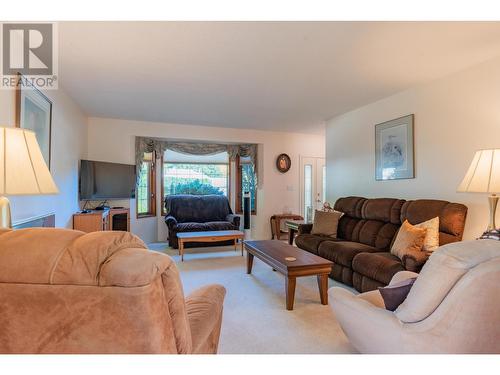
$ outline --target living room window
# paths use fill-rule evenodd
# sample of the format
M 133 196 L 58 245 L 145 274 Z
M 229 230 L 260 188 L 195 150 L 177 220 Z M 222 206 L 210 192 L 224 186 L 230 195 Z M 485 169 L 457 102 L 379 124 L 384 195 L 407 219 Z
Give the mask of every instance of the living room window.
M 254 167 L 249 157 L 246 158 L 237 156 L 236 161 L 236 212 L 240 214 L 243 213 L 243 195 L 246 191 L 250 193 L 251 213 L 255 215 L 256 213 L 256 205 L 257 201 L 256 194 L 256 181 Z
M 139 218 L 155 216 L 156 212 L 156 202 L 155 185 L 156 177 L 155 170 L 154 153 L 144 153 L 144 158 L 139 174 L 139 179 L 136 192 L 137 212 L 137 217 Z
M 226 195 L 229 199 L 230 174 L 230 170 L 227 152 L 214 155 L 186 155 L 169 150 L 167 150 L 164 155 L 162 166 L 162 179 L 163 197 L 173 194 L 182 194 L 205 195 L 213 194 L 218 195 Z

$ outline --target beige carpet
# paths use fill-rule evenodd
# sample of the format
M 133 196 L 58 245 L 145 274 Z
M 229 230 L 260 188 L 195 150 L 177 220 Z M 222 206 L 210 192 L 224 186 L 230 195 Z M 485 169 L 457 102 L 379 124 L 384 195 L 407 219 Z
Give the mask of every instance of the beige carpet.
M 224 313 L 219 352 L 225 354 L 235 353 L 239 354 L 256 353 L 260 354 L 303 353 L 351 353 L 355 352 L 337 323 L 329 306 L 320 305 L 316 277 L 304 277 L 297 280 L 294 310 L 288 312 L 285 308 L 284 276 L 276 272 L 255 257 L 252 275 L 246 275 L 246 252 L 244 258 L 231 247 L 224 247 L 197 249 L 187 249 L 184 258 L 184 262 L 180 262 L 177 252 L 162 243 L 148 245 L 150 249 L 163 252 L 173 257 L 179 267 L 186 295 L 198 287 L 211 283 L 218 283 L 224 285 L 227 291 L 224 307 Z M 330 286 L 343 286 L 330 279 Z

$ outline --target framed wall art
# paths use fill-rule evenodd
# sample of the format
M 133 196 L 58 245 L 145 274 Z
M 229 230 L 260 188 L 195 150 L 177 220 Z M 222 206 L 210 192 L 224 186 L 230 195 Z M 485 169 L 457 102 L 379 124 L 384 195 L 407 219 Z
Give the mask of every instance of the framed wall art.
M 22 80 L 16 90 L 16 126 L 22 128 L 32 130 L 35 134 L 44 158 L 47 165 L 50 170 L 51 152 L 51 137 L 52 115 L 52 102 L 43 94 L 37 89 L 29 84 L 28 80 Z
M 276 162 L 276 166 L 279 171 L 279 172 L 284 173 L 288 172 L 291 167 L 291 161 L 290 157 L 287 154 L 283 153 L 277 157 Z
M 375 125 L 376 178 L 376 180 L 411 179 L 415 177 L 414 168 L 414 114 L 406 116 Z

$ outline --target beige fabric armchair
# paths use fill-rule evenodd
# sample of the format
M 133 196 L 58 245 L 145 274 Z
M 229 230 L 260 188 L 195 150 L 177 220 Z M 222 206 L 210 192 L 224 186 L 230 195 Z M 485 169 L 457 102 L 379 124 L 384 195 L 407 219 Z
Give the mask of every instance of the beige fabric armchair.
M 362 353 L 500 353 L 500 242 L 491 240 L 479 240 L 451 244 L 441 247 L 433 253 L 419 275 L 407 271 L 399 272 L 393 277 L 391 284 L 412 277 L 418 277 L 405 301 L 393 312 L 385 310 L 383 300 L 378 290 L 356 295 L 345 289 L 334 287 L 329 290 L 330 305 L 343 329 L 353 346 Z
M 212 285 L 201 288 L 185 299 L 177 268 L 169 256 L 148 250 L 140 239 L 126 232 L 96 232 L 87 234 L 77 231 L 61 229 L 26 229 L 14 231 L 0 231 L 0 353 L 216 353 L 220 334 L 223 304 L 225 289 L 219 285 Z

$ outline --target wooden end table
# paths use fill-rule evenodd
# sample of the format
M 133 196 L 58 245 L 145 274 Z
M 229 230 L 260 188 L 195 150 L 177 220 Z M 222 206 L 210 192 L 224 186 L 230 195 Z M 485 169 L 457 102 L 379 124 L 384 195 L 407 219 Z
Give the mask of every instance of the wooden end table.
M 286 310 L 293 310 L 296 281 L 296 277 L 311 276 L 316 276 L 318 284 L 321 304 L 328 305 L 328 276 L 333 266 L 333 262 L 292 246 L 280 241 L 270 240 L 264 240 L 262 241 L 244 241 L 244 245 L 247 252 L 247 274 L 251 274 L 254 256 L 258 258 L 286 277 L 285 289 L 286 293 Z M 295 257 L 295 260 L 290 259 Z
M 287 220 L 286 219 L 285 224 L 288 229 L 288 244 L 293 245 L 294 238 L 296 234 L 299 230 L 300 226 L 304 224 L 309 224 L 303 220 Z
M 271 216 L 270 220 L 272 239 L 276 239 L 279 240 L 281 239 L 281 235 L 285 233 L 281 231 L 281 221 L 284 220 L 303 220 L 303 217 L 299 215 L 293 214 L 276 214 Z
M 211 231 L 189 232 L 185 232 L 177 233 L 177 235 L 179 246 L 179 253 L 181 257 L 181 261 L 183 261 L 184 253 L 184 244 L 188 242 L 217 242 L 222 241 L 233 240 L 235 250 L 237 250 L 238 239 L 241 243 L 241 253 L 242 257 L 244 248 L 243 246 L 244 232 L 235 230 L 227 230 L 225 231 Z

